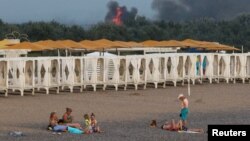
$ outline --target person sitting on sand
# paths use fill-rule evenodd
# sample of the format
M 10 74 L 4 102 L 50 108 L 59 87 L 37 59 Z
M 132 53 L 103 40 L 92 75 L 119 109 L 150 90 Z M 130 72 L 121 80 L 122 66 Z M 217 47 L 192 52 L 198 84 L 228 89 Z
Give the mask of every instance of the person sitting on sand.
M 82 129 L 81 125 L 78 123 L 72 123 L 73 121 L 73 116 L 71 115 L 72 111 L 72 109 L 70 108 L 66 108 L 66 111 L 62 117 L 61 121 L 60 119 L 59 121 L 68 126 L 77 128 Z
M 188 106 L 189 103 L 187 98 L 182 94 L 181 93 L 178 97 L 178 98 L 181 102 L 181 110 L 180 115 L 183 125 L 183 130 L 187 130 L 187 120 L 189 111 Z
M 55 131 L 56 132 L 63 132 L 67 131 L 67 126 L 65 125 L 61 125 L 57 122 L 60 122 L 58 120 L 58 116 L 57 118 L 56 112 L 51 112 L 49 120 L 49 124 L 48 129 L 51 130 Z
M 182 127 L 183 127 L 181 119 L 179 122 L 175 123 L 175 121 L 173 118 L 171 122 L 165 122 L 165 124 L 161 126 L 161 129 L 171 131 L 183 131 Z M 186 131 L 190 131 L 200 133 L 204 133 L 203 129 L 189 129 Z
M 99 133 L 103 132 L 99 129 L 101 128 L 97 125 L 97 120 L 95 119 L 95 115 L 93 112 L 90 117 L 90 122 L 91 120 L 90 124 L 91 122 L 91 127 L 93 131 L 94 132 Z
M 90 131 L 90 133 L 94 133 L 93 132 L 91 124 L 90 116 L 88 114 L 84 114 L 84 123 L 85 127 L 84 125 L 85 128 L 83 128 Z
M 73 121 L 73 116 L 71 115 L 72 111 L 72 109 L 70 108 L 66 108 L 66 112 L 64 113 L 62 119 L 64 124 L 65 123 L 72 123 Z

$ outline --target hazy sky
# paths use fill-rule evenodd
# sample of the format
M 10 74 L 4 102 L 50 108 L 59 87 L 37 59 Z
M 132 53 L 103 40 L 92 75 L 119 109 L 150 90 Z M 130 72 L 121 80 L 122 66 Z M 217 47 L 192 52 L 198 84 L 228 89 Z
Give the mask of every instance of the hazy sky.
M 103 21 L 105 16 L 107 12 L 107 4 L 109 0 L 0 0 L 0 18 L 5 22 L 18 23 L 30 21 L 46 21 L 55 20 L 63 23 L 78 24 L 90 24 L 98 22 Z M 151 6 L 152 0 L 117 0 L 121 6 L 126 5 L 129 9 L 134 6 L 138 8 L 139 15 L 143 15 L 147 17 L 152 18 L 155 13 L 152 10 Z

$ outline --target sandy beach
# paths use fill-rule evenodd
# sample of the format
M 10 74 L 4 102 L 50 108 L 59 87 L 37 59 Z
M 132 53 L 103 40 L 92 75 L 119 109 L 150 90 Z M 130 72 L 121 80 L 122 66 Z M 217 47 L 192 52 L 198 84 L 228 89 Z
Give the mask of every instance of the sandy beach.
M 160 88 L 156 89 L 152 88 L 142 89 L 136 91 L 131 88 L 126 91 L 120 89 L 116 92 L 113 88 L 103 91 L 100 89 L 96 92 L 89 91 L 69 93 L 67 91 L 56 94 L 45 95 L 43 92 L 32 96 L 28 93 L 23 96 L 11 94 L 8 98 L 0 97 L 0 141 L 11 141 L 15 140 L 22 141 L 32 141 L 36 140 L 43 141 L 76 141 L 80 140 L 89 141 L 156 141 L 164 140 L 175 141 L 207 141 L 207 134 L 190 134 L 170 132 L 155 128 L 150 128 L 149 125 L 152 119 L 157 119 L 158 125 L 162 125 L 166 120 L 179 119 L 180 106 L 177 97 L 179 93 L 187 94 L 187 84 L 183 86 L 179 85 L 177 87 L 169 86 L 165 88 Z M 208 124 L 250 124 L 250 84 L 210 84 L 206 83 L 204 84 L 191 85 L 191 96 L 188 97 L 190 104 L 190 115 L 188 120 L 190 128 L 203 128 L 206 132 Z M 50 112 L 56 111 L 60 118 L 64 112 L 66 107 L 71 107 L 73 110 L 72 114 L 74 117 L 75 122 L 80 122 L 83 126 L 83 114 L 94 112 L 101 127 L 105 132 L 101 134 L 79 135 L 75 135 L 67 133 L 60 135 L 54 135 L 46 129 Z M 11 131 L 21 131 L 26 135 L 23 137 L 14 137 L 7 135 Z

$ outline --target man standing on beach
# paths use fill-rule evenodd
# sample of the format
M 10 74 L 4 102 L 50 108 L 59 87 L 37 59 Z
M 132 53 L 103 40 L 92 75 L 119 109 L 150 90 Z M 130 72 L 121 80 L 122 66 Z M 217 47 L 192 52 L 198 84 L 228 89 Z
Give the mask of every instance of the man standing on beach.
M 187 126 L 186 128 L 187 123 L 188 111 L 189 113 L 188 106 L 188 100 L 183 94 L 179 94 L 178 98 L 181 102 L 181 111 L 180 116 L 182 121 L 183 127 L 182 128 L 183 130 L 187 130 Z

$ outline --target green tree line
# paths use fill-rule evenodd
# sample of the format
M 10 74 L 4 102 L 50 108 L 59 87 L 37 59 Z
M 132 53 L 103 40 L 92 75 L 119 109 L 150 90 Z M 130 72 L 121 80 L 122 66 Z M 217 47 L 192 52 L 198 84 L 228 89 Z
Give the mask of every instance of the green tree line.
M 0 39 L 6 38 L 6 34 L 16 31 L 23 34 L 27 34 L 30 41 L 34 41 L 45 40 L 49 39 L 53 40 L 72 39 L 70 40 L 80 41 L 85 39 L 94 40 L 104 38 L 111 40 L 132 41 L 157 40 L 181 40 L 189 38 L 199 40 L 212 41 L 234 46 L 240 48 L 243 44 L 245 51 L 250 50 L 250 15 L 242 15 L 230 21 L 218 21 L 211 19 L 201 19 L 189 21 L 181 22 L 152 21 L 148 20 L 144 17 L 139 17 L 135 20 L 130 20 L 124 21 L 123 26 L 117 26 L 111 23 L 100 23 L 93 25 L 87 29 L 79 25 L 72 25 L 70 26 L 59 23 L 55 21 L 47 22 L 31 22 L 19 24 L 14 24 L 6 23 L 0 20 Z

